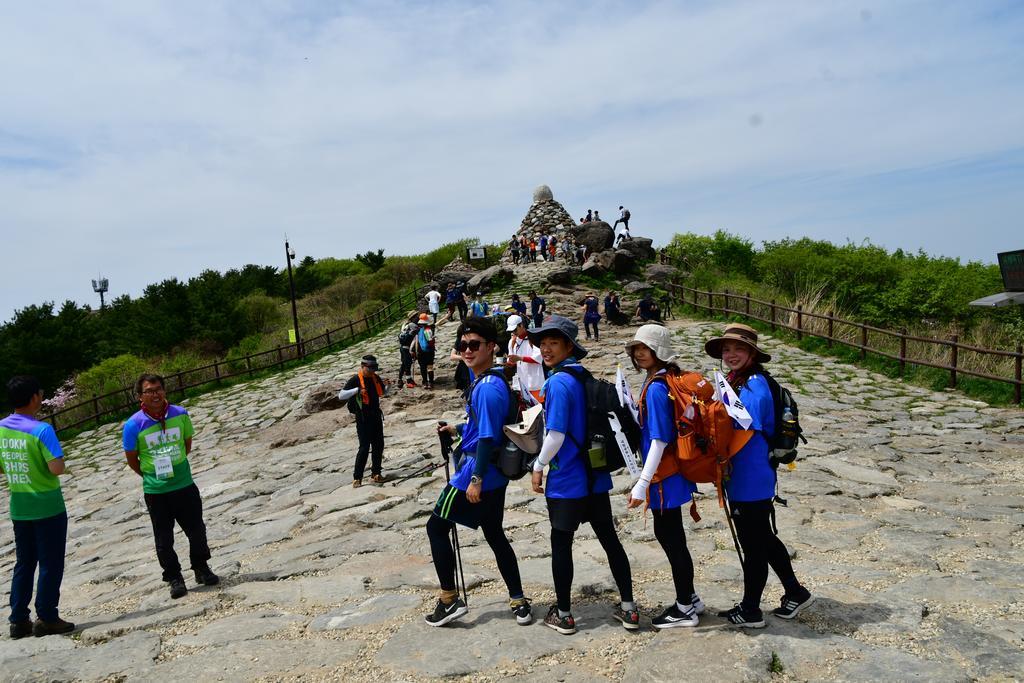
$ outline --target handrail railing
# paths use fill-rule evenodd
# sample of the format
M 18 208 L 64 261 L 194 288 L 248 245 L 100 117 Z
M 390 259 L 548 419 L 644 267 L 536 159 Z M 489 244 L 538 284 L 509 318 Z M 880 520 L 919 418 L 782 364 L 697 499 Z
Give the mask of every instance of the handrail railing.
M 960 374 L 968 376 L 1012 385 L 1014 402 L 1020 405 L 1022 401 L 1022 362 L 1024 358 L 1024 346 L 1018 344 L 1015 351 L 986 348 L 960 342 L 957 335 L 952 335 L 948 340 L 908 334 L 905 328 L 896 331 L 835 317 L 831 312 L 826 314 L 804 310 L 802 305 L 791 307 L 779 304 L 774 300 L 766 301 L 752 297 L 749 293 L 740 294 L 726 290 L 718 292 L 671 283 L 667 286 L 680 302 L 712 314 L 737 315 L 768 324 L 774 332 L 778 327 L 795 332 L 799 340 L 805 335 L 825 340 L 829 347 L 836 343 L 858 350 L 863 359 L 870 353 L 899 362 L 899 376 L 903 376 L 907 364 L 922 366 L 950 372 L 949 386 L 956 388 Z M 966 367 L 959 356 L 961 351 L 987 356 L 1014 359 L 1014 374 L 1012 378 Z M 949 361 L 944 363 L 908 356 L 907 342 L 945 347 L 949 354 Z M 889 351 L 869 344 L 872 332 L 898 341 L 898 352 Z M 837 326 L 846 326 L 858 333 L 852 341 L 837 334 Z M 824 332 L 813 329 L 806 324 L 808 319 L 824 321 L 826 325 Z M 743 305 L 736 308 L 731 307 L 734 300 Z M 790 321 L 780 318 L 780 313 L 788 316 Z
M 223 358 L 199 367 L 178 371 L 165 377 L 167 394 L 182 393 L 187 390 L 209 384 L 219 385 L 226 380 L 270 370 L 338 346 L 344 346 L 363 336 L 380 330 L 409 308 L 417 304 L 429 285 L 424 285 L 399 294 L 383 307 L 358 320 L 353 320 L 336 329 L 326 329 L 322 334 L 290 344 L 236 358 Z M 83 401 L 60 409 L 40 418 L 51 424 L 57 432 L 78 428 L 91 423 L 100 424 L 103 418 L 124 413 L 139 406 L 132 386 L 126 386 L 102 395 L 94 395 Z M 89 413 L 81 414 L 83 408 L 89 408 Z

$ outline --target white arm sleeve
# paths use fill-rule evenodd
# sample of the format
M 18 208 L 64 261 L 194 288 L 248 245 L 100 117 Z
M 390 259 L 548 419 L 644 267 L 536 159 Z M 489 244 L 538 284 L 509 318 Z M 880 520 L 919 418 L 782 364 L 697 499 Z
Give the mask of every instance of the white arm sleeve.
M 350 389 L 343 389 L 339 391 L 338 396 L 339 400 L 346 401 L 354 396 L 361 390 L 357 387 Z
M 557 454 L 565 439 L 565 433 L 556 431 L 548 431 L 545 436 L 540 452 L 534 463 L 534 472 L 541 472 L 544 468 L 553 458 Z
M 645 460 L 644 466 L 639 478 L 630 494 L 631 498 L 638 500 L 642 500 L 646 499 L 647 490 L 654 475 L 657 470 L 665 450 L 668 446 L 667 442 L 661 441 L 656 439 L 651 441 L 647 456 Z

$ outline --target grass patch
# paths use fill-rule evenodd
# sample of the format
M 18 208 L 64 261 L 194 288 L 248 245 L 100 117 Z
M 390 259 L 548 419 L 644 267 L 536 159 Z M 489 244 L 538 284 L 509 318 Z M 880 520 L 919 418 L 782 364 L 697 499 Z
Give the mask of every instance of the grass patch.
M 785 672 L 785 668 L 777 652 L 772 651 L 770 661 L 768 665 L 768 672 L 771 674 L 782 674 Z

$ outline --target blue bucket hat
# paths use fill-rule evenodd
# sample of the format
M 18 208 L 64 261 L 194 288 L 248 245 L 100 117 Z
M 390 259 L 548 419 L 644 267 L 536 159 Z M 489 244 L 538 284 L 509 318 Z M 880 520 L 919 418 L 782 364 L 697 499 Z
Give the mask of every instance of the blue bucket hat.
M 557 332 L 569 340 L 575 347 L 574 357 L 578 360 L 582 360 L 587 355 L 588 351 L 577 342 L 578 332 L 578 325 L 570 319 L 557 315 L 550 315 L 543 320 L 541 327 L 529 330 L 528 335 L 530 342 L 535 346 L 539 345 L 541 338 L 550 332 Z

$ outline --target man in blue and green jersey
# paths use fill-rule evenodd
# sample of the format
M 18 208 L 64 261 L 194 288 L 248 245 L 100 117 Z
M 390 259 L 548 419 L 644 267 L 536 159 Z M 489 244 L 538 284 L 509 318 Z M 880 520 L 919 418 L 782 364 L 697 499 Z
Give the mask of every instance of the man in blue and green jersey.
M 220 580 L 209 568 L 210 553 L 203 516 L 200 492 L 194 482 L 188 460 L 194 432 L 187 410 L 167 402 L 163 377 L 153 374 L 143 374 L 136 383 L 136 393 L 140 399 L 141 409 L 125 422 L 123 430 L 123 446 L 128 466 L 142 477 L 145 503 L 151 519 L 157 555 L 163 574 L 163 580 L 169 584 L 171 597 L 175 599 L 185 596 L 187 591 L 178 557 L 174 550 L 174 524 L 178 524 L 189 540 L 191 565 L 197 584 L 216 585 Z
M 64 566 L 68 519 L 58 476 L 65 471 L 62 449 L 52 426 L 34 419 L 42 406 L 43 392 L 37 379 L 29 376 L 16 376 L 7 383 L 8 397 L 16 412 L 0 421 L 0 462 L 10 490 L 10 515 L 14 528 L 16 557 L 10 593 L 10 637 L 16 639 L 32 634 L 39 636 L 71 632 L 76 627 L 58 616 L 58 606 Z M 39 568 L 35 605 L 38 620 L 32 625 L 29 608 L 37 564 Z

